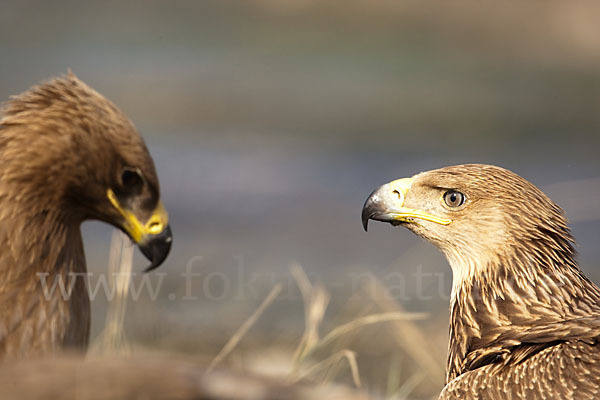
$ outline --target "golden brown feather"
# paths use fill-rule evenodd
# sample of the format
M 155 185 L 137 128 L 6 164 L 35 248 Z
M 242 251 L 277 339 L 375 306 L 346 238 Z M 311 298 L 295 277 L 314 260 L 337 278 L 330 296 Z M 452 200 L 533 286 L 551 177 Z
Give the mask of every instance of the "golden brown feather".
M 446 256 L 453 270 L 453 286 L 450 310 L 450 337 L 445 387 L 439 399 L 496 399 L 517 398 L 540 399 L 591 399 L 600 397 L 600 289 L 586 278 L 576 263 L 573 238 L 561 209 L 536 187 L 514 173 L 495 166 L 471 164 L 448 167 L 419 174 L 409 179 L 395 181 L 381 187 L 370 196 L 363 209 L 363 222 L 373 219 L 402 225 L 435 244 Z
M 99 219 L 123 229 L 135 240 L 146 255 L 151 254 L 153 265 L 165 258 L 172 242 L 165 214 L 160 204 L 158 180 L 152 160 L 143 141 L 129 120 L 109 101 L 70 74 L 35 87 L 5 103 L 0 124 L 0 252 L 0 356 L 20 357 L 50 352 L 66 347 L 84 348 L 88 342 L 90 318 L 90 306 L 84 279 L 86 268 L 80 226 L 86 219 Z M 73 293 L 65 297 L 60 289 L 61 284 Z

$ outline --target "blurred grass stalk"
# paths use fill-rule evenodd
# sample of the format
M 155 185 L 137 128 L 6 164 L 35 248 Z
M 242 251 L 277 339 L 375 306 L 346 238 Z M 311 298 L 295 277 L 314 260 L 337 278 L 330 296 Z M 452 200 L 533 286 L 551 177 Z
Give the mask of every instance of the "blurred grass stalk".
M 317 359 L 316 354 L 328 348 L 333 344 L 342 341 L 345 337 L 366 326 L 391 321 L 400 324 L 427 318 L 427 313 L 413 313 L 402 311 L 393 311 L 362 316 L 334 328 L 322 337 L 319 333 L 329 301 L 330 295 L 323 285 L 311 283 L 302 267 L 296 263 L 290 267 L 290 273 L 295 280 L 303 299 L 305 318 L 305 329 L 293 354 L 291 367 L 289 371 L 282 371 L 281 377 L 285 377 L 286 382 L 293 384 L 301 381 L 318 379 L 321 384 L 331 383 L 336 377 L 341 365 L 347 363 L 352 381 L 357 388 L 361 388 L 361 381 L 359 368 L 355 352 L 348 348 L 342 348 L 328 355 L 323 359 Z M 282 290 L 281 284 L 277 284 L 256 310 L 240 327 L 232 336 L 214 358 L 209 367 L 209 371 L 215 368 L 232 353 L 243 338 L 275 300 Z M 408 388 L 405 384 L 399 393 L 408 394 L 420 380 L 423 373 L 414 376 Z
M 124 329 L 124 321 L 127 305 L 127 298 L 130 286 L 134 247 L 131 241 L 125 234 L 118 230 L 114 230 L 112 235 L 110 248 L 107 280 L 109 293 L 107 293 L 108 305 L 105 326 L 103 330 L 96 339 L 92 345 L 89 353 L 92 355 L 127 355 L 131 353 L 131 347 L 127 339 Z
M 373 276 L 369 284 L 361 288 L 383 312 L 361 316 L 335 327 L 322 337 L 319 332 L 330 300 L 330 294 L 323 285 L 311 283 L 302 267 L 298 263 L 290 266 L 290 272 L 303 296 L 305 328 L 292 357 L 291 369 L 283 374 L 286 381 L 291 384 L 301 381 L 318 379 L 321 384 L 332 383 L 345 363 L 349 369 L 352 381 L 357 388 L 361 388 L 361 378 L 356 353 L 347 347 L 353 334 L 364 327 L 384 322 L 392 322 L 393 335 L 400 348 L 421 366 L 422 370 L 413 374 L 401 384 L 398 378 L 400 374 L 398 363 L 391 360 L 386 398 L 395 399 L 405 399 L 428 374 L 435 382 L 443 379 L 443 371 L 430 352 L 424 335 L 414 321 L 427 319 L 428 313 L 407 312 L 401 305 L 388 296 L 386 287 Z M 131 278 L 133 255 L 133 245 L 127 236 L 116 229 L 112 234 L 108 270 L 108 287 L 110 291 L 105 327 L 94 343 L 90 351 L 90 355 L 128 355 L 132 351 L 124 330 L 124 321 Z M 277 298 L 282 290 L 282 285 L 277 283 L 257 308 L 231 337 L 210 363 L 207 371 L 211 371 L 231 354 L 248 332 Z M 329 348 L 334 352 L 319 360 L 315 355 Z M 342 348 L 334 349 L 333 344 L 343 344 Z
M 305 311 L 305 330 L 293 358 L 293 368 L 288 378 L 292 382 L 300 381 L 320 371 L 325 371 L 323 384 L 335 378 L 333 371 L 339 368 L 340 363 L 346 361 L 350 369 L 352 380 L 356 387 L 361 387 L 360 374 L 355 352 L 347 348 L 343 348 L 324 359 L 312 364 L 308 362 L 310 356 L 359 329 L 374 324 L 391 321 L 405 321 L 422 319 L 426 318 L 428 314 L 420 313 L 394 312 L 367 315 L 352 320 L 336 327 L 320 338 L 319 329 L 326 311 L 330 296 L 326 289 L 320 284 L 313 285 L 300 265 L 295 264 L 289 269 L 299 288 L 303 299 Z
M 208 373 L 212 370 L 225 358 L 230 354 L 250 329 L 258 320 L 265 310 L 270 306 L 280 293 L 283 285 L 279 284 L 272 288 L 269 294 L 253 314 L 246 320 L 215 357 L 210 364 L 208 368 Z

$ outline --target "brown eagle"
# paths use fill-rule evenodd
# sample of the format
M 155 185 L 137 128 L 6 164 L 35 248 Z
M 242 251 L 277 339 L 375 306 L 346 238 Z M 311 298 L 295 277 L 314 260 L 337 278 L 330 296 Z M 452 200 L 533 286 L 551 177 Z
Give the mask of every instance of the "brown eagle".
M 600 290 L 580 271 L 575 258 L 574 241 L 562 210 L 534 185 L 514 173 L 495 166 L 471 164 L 454 166 L 421 173 L 410 178 L 397 180 L 382 186 L 373 192 L 367 200 L 362 211 L 364 229 L 370 219 L 402 225 L 439 247 L 448 260 L 454 273 L 450 310 L 450 337 L 445 386 L 439 399 L 599 399 L 600 394 Z
M 93 219 L 104 221 L 125 231 L 151 262 L 150 270 L 161 264 L 170 250 L 172 239 L 166 213 L 159 199 L 159 185 L 153 162 L 143 140 L 127 117 L 106 99 L 70 73 L 33 88 L 5 103 L 0 125 L 0 357 L 22 357 L 53 352 L 62 348 L 84 348 L 88 342 L 90 319 L 90 304 L 85 282 L 86 268 L 80 226 L 83 221 Z M 59 287 L 72 288 L 71 296 L 64 296 Z

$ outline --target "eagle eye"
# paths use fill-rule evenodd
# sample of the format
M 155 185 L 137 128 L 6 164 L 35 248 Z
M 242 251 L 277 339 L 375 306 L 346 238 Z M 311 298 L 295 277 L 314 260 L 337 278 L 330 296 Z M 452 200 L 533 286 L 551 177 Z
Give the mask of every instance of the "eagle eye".
M 144 180 L 140 170 L 136 168 L 135 169 L 131 168 L 125 168 L 121 175 L 121 183 L 124 189 L 130 192 L 139 192 L 144 184 Z
M 462 206 L 465 203 L 466 197 L 464 194 L 458 191 L 454 190 L 450 190 L 445 193 L 443 197 L 445 202 L 448 207 L 455 208 Z

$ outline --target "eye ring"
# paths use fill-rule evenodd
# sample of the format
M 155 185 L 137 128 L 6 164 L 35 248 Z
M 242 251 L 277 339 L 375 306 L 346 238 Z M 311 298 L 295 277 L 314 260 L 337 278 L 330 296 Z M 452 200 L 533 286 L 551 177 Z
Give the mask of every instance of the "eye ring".
M 444 201 L 447 206 L 451 208 L 456 208 L 460 207 L 464 204 L 466 200 L 466 196 L 461 192 L 456 190 L 448 190 L 443 196 Z
M 126 190 L 131 191 L 136 191 L 140 190 L 144 183 L 144 179 L 141 171 L 137 168 L 131 168 L 127 167 L 122 171 L 120 179 L 121 179 L 121 184 Z

